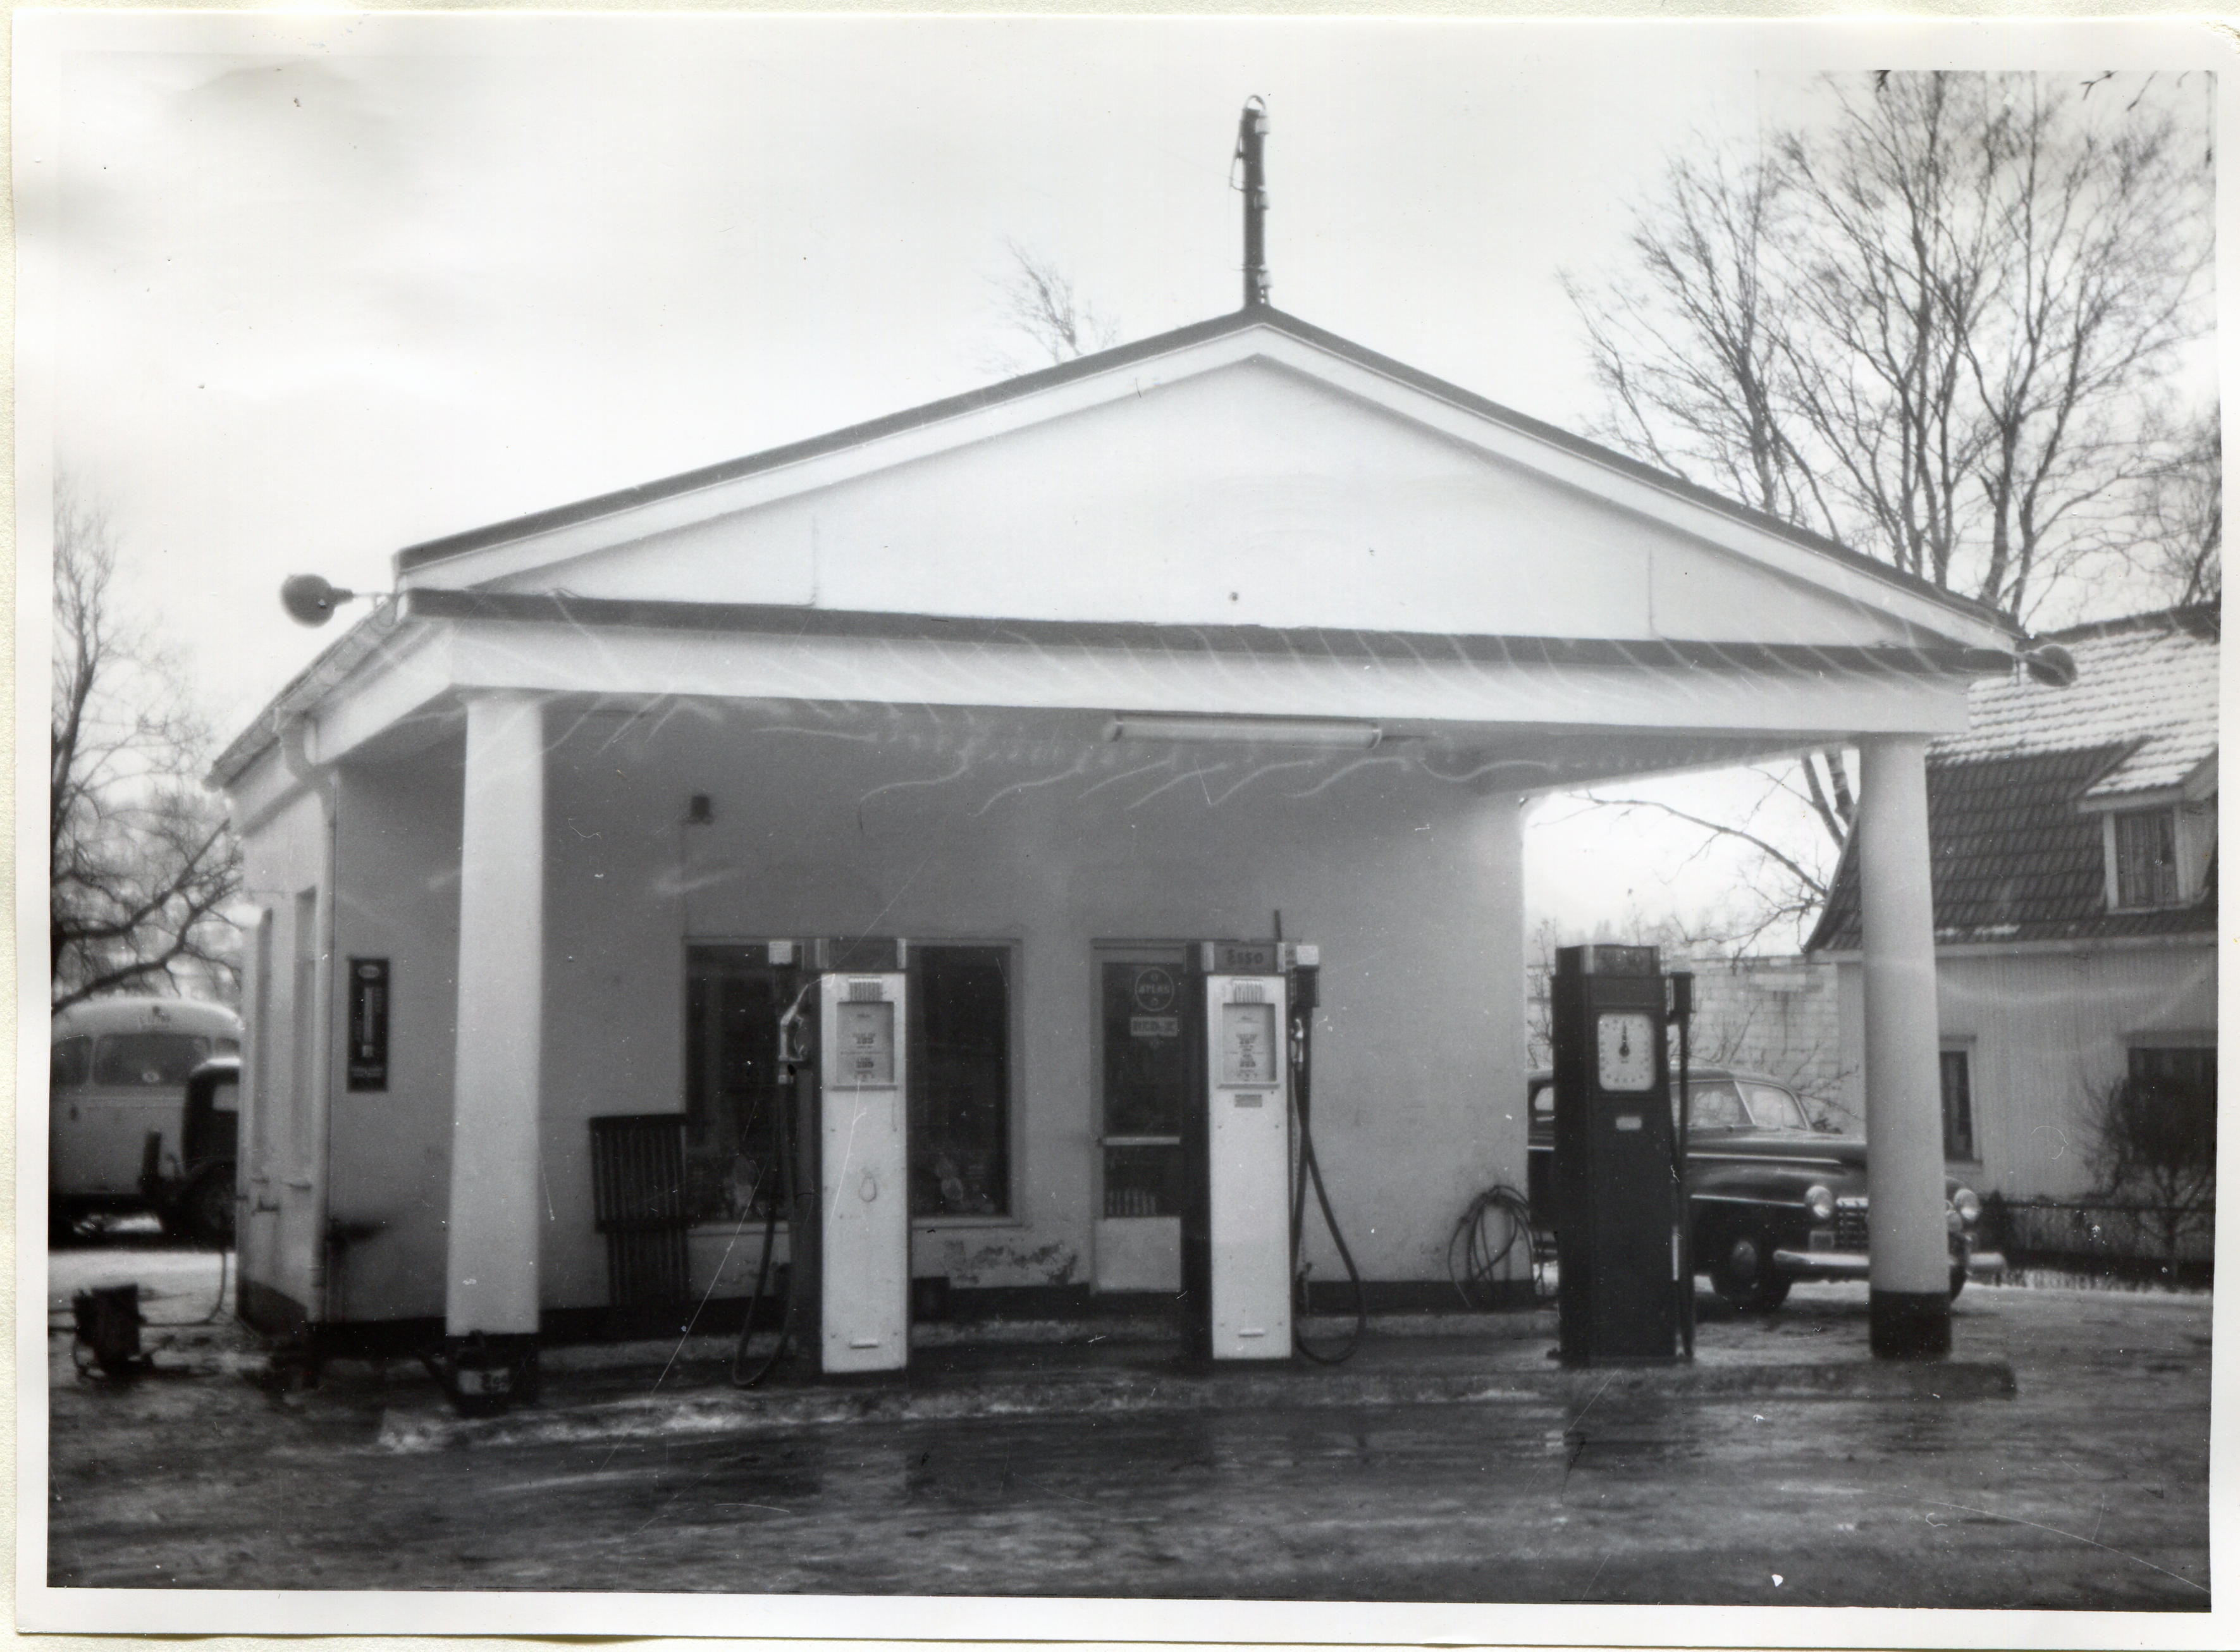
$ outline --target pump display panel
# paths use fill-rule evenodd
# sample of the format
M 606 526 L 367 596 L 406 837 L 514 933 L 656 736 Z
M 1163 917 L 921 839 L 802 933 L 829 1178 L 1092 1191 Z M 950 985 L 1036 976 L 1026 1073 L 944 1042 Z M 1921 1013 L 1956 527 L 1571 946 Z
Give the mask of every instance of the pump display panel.
M 895 1004 L 883 1000 L 863 1001 L 851 998 L 837 1005 L 833 1081 L 843 1088 L 889 1087 L 895 1083 Z M 877 983 L 850 983 L 851 992 L 859 987 L 877 990 Z
M 1281 1052 L 1275 1004 L 1254 997 L 1220 1005 L 1218 1085 L 1227 1089 L 1263 1089 L 1278 1084 Z M 1239 991 L 1257 991 L 1257 983 L 1237 983 Z

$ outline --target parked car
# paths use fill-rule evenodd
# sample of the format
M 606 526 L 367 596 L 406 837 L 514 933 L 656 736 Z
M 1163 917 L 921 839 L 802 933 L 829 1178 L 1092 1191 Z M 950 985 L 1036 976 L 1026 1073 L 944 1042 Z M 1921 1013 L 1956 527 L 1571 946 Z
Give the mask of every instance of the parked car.
M 174 998 L 119 996 L 83 1001 L 55 1015 L 50 1026 L 50 1232 L 63 1237 L 86 1215 L 163 1209 L 163 1190 L 183 1187 L 189 1174 L 182 1127 L 190 1075 L 214 1056 L 239 1056 L 240 1018 L 223 1006 Z M 157 1192 L 151 1197 L 150 1169 Z
M 1866 1142 L 1817 1122 L 1792 1089 L 1772 1077 L 1721 1068 L 1695 1068 L 1690 1074 L 1686 1181 L 1693 1260 L 1722 1297 L 1741 1308 L 1777 1309 L 1799 1279 L 1864 1279 L 1869 1276 Z M 1553 1231 L 1554 1091 L 1552 1074 L 1541 1071 L 1530 1079 L 1528 1193 L 1537 1226 Z M 1948 1289 L 1957 1298 L 1970 1272 L 1997 1271 L 2003 1261 L 1974 1250 L 1974 1227 L 1982 1209 L 1977 1194 L 1948 1176 L 1945 1219 L 1950 1262 Z

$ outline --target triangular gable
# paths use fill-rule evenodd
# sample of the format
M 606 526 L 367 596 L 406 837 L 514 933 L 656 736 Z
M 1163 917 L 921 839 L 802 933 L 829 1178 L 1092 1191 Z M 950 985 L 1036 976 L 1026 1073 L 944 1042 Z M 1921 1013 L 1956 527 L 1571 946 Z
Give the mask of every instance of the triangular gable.
M 1995 616 L 1271 312 L 1257 310 L 797 446 L 404 552 L 398 559 L 403 584 L 643 601 L 796 605 L 854 611 L 1197 625 L 1361 628 L 1415 633 L 1675 639 L 1873 646 L 1999 646 L 2013 635 Z

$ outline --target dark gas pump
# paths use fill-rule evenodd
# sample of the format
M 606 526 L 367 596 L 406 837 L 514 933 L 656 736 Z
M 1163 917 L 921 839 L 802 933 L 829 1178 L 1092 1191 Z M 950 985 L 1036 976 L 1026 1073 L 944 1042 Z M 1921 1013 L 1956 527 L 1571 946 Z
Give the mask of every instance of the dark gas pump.
M 870 1375 L 905 1369 L 909 1355 L 908 1041 L 907 942 L 897 941 L 877 956 L 838 956 L 829 941 L 771 944 L 771 963 L 794 967 L 779 1023 L 779 1050 L 790 1094 L 778 1113 L 780 1189 L 770 1205 L 761 1264 L 734 1364 L 734 1380 L 748 1385 L 766 1376 L 790 1345 L 820 1375 Z M 777 1221 L 782 1209 L 789 1223 L 785 1303 L 779 1342 L 759 1369 L 749 1373 L 745 1354 L 768 1284 Z
M 1683 1222 L 1684 1142 L 1668 1057 L 1667 1025 L 1677 1021 L 1684 1053 L 1690 976 L 1665 977 L 1654 947 L 1596 945 L 1557 949 L 1552 989 L 1555 1108 L 1553 1187 L 1557 1209 L 1560 1356 L 1568 1364 L 1671 1359 L 1692 1353 L 1692 1269 Z

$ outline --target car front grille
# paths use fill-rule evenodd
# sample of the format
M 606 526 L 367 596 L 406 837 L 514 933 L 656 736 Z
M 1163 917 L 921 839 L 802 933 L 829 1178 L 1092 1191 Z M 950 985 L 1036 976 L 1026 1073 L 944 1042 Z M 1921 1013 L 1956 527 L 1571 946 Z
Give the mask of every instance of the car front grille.
M 1862 1199 L 1855 1202 L 1840 1200 L 1835 1216 L 1835 1248 L 1841 1251 L 1864 1251 L 1870 1243 L 1867 1202 Z

